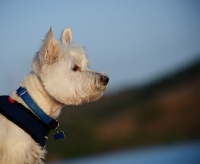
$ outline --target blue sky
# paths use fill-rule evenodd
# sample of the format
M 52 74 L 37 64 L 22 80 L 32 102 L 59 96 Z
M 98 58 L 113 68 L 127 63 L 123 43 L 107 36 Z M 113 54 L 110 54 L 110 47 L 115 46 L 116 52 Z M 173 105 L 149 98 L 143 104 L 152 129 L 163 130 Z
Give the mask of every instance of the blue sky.
M 9 94 L 12 90 L 17 89 L 22 78 L 31 71 L 31 65 L 32 59 L 35 53 L 39 49 L 45 35 L 52 25 L 56 38 L 59 39 L 62 30 L 67 27 L 71 27 L 73 34 L 73 41 L 86 47 L 87 53 L 90 59 L 90 65 L 93 70 L 107 73 L 110 78 L 109 91 L 124 89 L 128 85 L 135 85 L 144 84 L 149 82 L 192 62 L 200 55 L 200 0 L 103 0 L 99 1 L 91 0 L 70 0 L 48 1 L 33 0 L 35 1 L 10 0 L 12 1 L 0 0 L 0 58 L 0 75 L 1 79 L 0 88 L 0 94 Z

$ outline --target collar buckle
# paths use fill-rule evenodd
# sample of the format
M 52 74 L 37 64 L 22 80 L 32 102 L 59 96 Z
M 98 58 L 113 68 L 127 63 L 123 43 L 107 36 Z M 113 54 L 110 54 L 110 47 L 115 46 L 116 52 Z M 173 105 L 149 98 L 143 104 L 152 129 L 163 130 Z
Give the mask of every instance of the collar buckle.
M 56 120 L 52 118 L 51 121 L 46 125 L 52 130 L 56 130 L 59 126 L 59 122 Z

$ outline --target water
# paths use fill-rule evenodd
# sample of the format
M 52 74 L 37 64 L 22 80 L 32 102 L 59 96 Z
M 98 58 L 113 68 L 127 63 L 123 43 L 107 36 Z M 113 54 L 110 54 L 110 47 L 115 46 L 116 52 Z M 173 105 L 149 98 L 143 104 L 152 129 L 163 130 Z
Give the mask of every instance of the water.
M 125 151 L 116 152 L 104 154 L 82 158 L 70 159 L 64 161 L 52 163 L 53 164 L 200 164 L 200 142 L 192 142 L 188 143 L 184 143 L 172 145 L 164 146 L 158 146 L 131 150 Z

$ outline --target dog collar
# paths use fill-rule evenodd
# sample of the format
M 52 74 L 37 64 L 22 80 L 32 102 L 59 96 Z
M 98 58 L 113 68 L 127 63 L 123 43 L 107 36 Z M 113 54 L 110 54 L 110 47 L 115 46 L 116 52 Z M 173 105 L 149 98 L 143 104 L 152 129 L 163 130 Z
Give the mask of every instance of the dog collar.
M 45 145 L 47 137 L 50 131 L 50 128 L 34 114 L 29 110 L 19 103 L 8 96 L 4 95 L 6 96 L 0 96 L 0 113 L 5 116 L 8 120 L 12 121 L 12 122 L 23 130 L 28 134 L 43 148 Z M 23 137 L 20 139 L 23 140 Z
M 19 95 L 32 111 L 39 119 L 43 122 L 52 130 L 56 130 L 58 129 L 59 125 L 59 122 L 56 120 L 47 115 L 36 103 L 31 97 L 25 88 L 21 87 L 19 87 L 16 91 L 18 95 Z M 64 132 L 63 131 L 59 132 L 57 131 L 57 133 L 54 133 L 53 136 L 55 141 L 59 140 L 57 139 L 61 139 L 65 138 Z

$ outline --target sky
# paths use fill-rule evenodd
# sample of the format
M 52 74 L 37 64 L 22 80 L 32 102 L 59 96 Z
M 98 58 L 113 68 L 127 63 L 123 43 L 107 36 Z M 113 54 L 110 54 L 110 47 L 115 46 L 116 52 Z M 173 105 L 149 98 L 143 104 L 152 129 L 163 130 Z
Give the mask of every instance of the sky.
M 90 60 L 90 67 L 96 71 L 107 73 L 110 79 L 108 92 L 118 91 L 124 89 L 127 85 L 132 86 L 136 86 L 149 83 L 154 80 L 185 66 L 194 61 L 200 56 L 200 0 L 103 0 L 99 1 L 93 0 L 74 0 L 42 1 L 36 0 L 32 1 L 12 0 L 0 0 L 0 75 L 1 79 L 0 86 L 0 95 L 8 94 L 13 90 L 17 89 L 22 78 L 28 74 L 31 70 L 31 66 L 32 58 L 39 49 L 46 33 L 52 25 L 55 37 L 59 39 L 63 29 L 69 27 L 71 28 L 73 35 L 73 42 L 86 48 L 88 56 Z

